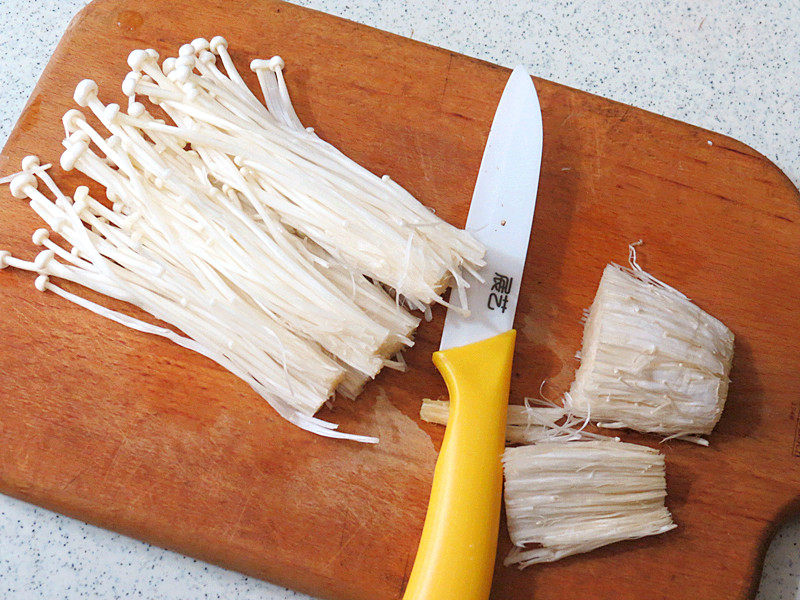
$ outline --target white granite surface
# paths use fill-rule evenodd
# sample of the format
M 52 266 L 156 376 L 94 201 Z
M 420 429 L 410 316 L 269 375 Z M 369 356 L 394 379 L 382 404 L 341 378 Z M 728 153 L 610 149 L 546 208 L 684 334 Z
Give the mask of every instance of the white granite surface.
M 392 0 L 302 0 L 302 4 L 406 36 L 508 66 L 523 62 L 533 74 L 725 133 L 746 142 L 777 163 L 798 184 L 800 180 L 800 1 L 704 0 L 555 0 L 548 2 L 505 0 L 490 2 L 413 0 L 401 4 Z M 0 495 L 0 597 L 5 600 L 147 598 L 172 599 L 223 598 L 274 600 L 307 597 L 120 536 Z M 0 67 L 0 144 L 4 141 L 70 18 L 85 4 L 82 0 L 0 0 L 0 51 L 6 60 Z M 778 533 L 769 550 L 757 600 L 800 600 L 800 519 L 793 520 Z

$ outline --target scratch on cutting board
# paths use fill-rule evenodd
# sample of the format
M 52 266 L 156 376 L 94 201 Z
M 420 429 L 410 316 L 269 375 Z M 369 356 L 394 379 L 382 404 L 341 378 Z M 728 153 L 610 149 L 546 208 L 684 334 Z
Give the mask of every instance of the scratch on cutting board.
M 445 75 L 445 79 L 439 103 L 441 109 L 444 103 L 445 98 L 449 83 L 450 74 L 454 55 L 451 51 L 449 56 L 448 63 L 446 69 Z
M 391 437 L 393 441 L 402 440 L 407 449 L 404 453 L 415 456 L 422 462 L 428 462 L 432 465 L 436 463 L 437 454 L 431 438 L 416 422 L 394 406 L 391 402 L 385 388 L 379 385 L 374 412 L 379 417 L 378 422 L 379 430 L 377 434 L 382 443 L 386 437 Z
M 81 470 L 73 476 L 60 486 L 59 490 L 63 492 L 74 483 L 78 480 L 85 470 Z
M 100 482 L 105 482 L 105 481 L 114 467 L 117 460 L 120 454 L 124 447 L 128 445 L 129 439 L 122 433 L 122 438 L 114 450 L 110 460 L 107 466 L 103 471 L 103 475 Z
M 256 497 L 256 494 L 261 487 L 257 485 L 253 485 L 242 503 L 235 520 L 226 528 L 221 537 L 228 540 L 232 540 L 234 538 L 243 519 L 246 511 Z
M 359 529 L 353 529 L 347 534 L 343 528 L 341 537 L 337 547 L 337 549 L 322 566 L 322 567 L 326 569 L 331 567 L 348 551 L 351 544 L 358 537 Z M 366 551 L 366 548 L 360 545 L 352 550 L 358 553 L 362 553 Z M 347 560 L 349 561 L 359 558 L 349 553 L 347 555 Z
M 426 182 L 432 181 L 431 170 L 432 165 L 430 160 L 420 142 L 414 130 L 410 126 L 406 126 L 405 128 L 413 143 L 415 152 L 419 156 L 421 169 L 423 177 Z

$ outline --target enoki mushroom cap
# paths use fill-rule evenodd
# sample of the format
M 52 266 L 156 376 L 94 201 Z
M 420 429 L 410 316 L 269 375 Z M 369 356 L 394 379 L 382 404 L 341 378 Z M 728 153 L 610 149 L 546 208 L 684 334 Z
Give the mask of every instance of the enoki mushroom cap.
M 162 72 L 168 76 L 176 67 L 176 58 L 172 57 L 167 57 L 162 63 Z
M 227 49 L 228 45 L 227 41 L 224 37 L 220 36 L 214 36 L 210 41 L 209 45 L 211 52 L 218 55 L 221 49 Z
M 255 72 L 263 70 L 269 70 L 274 72 L 278 69 L 284 68 L 285 64 L 284 60 L 279 56 L 276 55 L 268 60 L 262 59 L 256 59 L 250 62 L 250 69 Z
M 34 285 L 37 290 L 43 292 L 47 290 L 49 279 L 48 275 L 44 274 L 40 274 L 35 280 Z
M 189 57 L 194 56 L 197 50 L 192 43 L 182 45 L 179 49 L 179 57 Z
M 127 63 L 133 71 L 141 72 L 146 64 L 156 62 L 157 60 L 157 53 L 155 58 L 145 50 L 137 49 L 130 53 L 127 59 Z
M 65 146 L 68 146 L 80 143 L 84 143 L 88 145 L 90 141 L 89 133 L 82 129 L 80 129 L 71 133 L 63 142 Z
M 60 158 L 60 166 L 65 171 L 70 171 L 74 168 L 77 161 L 88 148 L 88 144 L 84 141 L 80 141 L 75 143 L 70 144 L 68 148 L 63 152 Z
M 87 186 L 79 186 L 75 191 L 73 195 L 73 210 L 78 217 L 81 217 L 84 211 L 88 208 L 88 204 L 87 200 L 89 191 Z
M 201 50 L 197 56 L 197 61 L 203 64 L 207 64 L 214 63 L 216 59 L 215 55 L 211 52 L 207 50 Z
M 53 259 L 55 254 L 53 250 L 47 249 L 42 251 L 35 257 L 33 265 L 36 271 L 44 271 L 47 267 L 49 262 Z
M 39 157 L 35 155 L 28 155 L 22 159 L 21 166 L 23 171 L 29 172 L 34 170 L 41 165 Z
M 110 103 L 103 109 L 101 121 L 104 123 L 113 123 L 116 119 L 120 111 L 120 105 L 115 103 Z
M 138 84 L 142 79 L 142 75 L 141 72 L 131 71 L 124 78 L 121 86 L 123 93 L 127 96 L 134 96 L 136 92 L 136 88 Z
M 50 233 L 46 228 L 40 228 L 35 230 L 32 236 L 32 243 L 37 246 L 42 246 L 45 241 L 49 239 Z
M 128 115 L 132 117 L 136 118 L 140 117 L 144 115 L 146 111 L 146 107 L 142 103 L 134 101 L 129 103 L 127 110 Z
M 85 116 L 79 109 L 70 109 L 62 116 L 62 122 L 68 135 L 72 134 L 80 129 L 79 122 L 86 122 Z
M 191 43 L 196 52 L 200 53 L 201 52 L 208 49 L 210 46 L 210 42 L 206 39 L 201 37 L 193 40 Z
M 84 79 L 76 86 L 73 98 L 78 105 L 85 108 L 91 102 L 97 99 L 99 89 L 97 84 L 94 80 L 88 79 Z
M 73 195 L 73 201 L 76 202 L 80 201 L 85 202 L 88 196 L 89 192 L 89 188 L 85 185 L 81 185 L 76 188 Z
M 21 199 L 27 197 L 27 189 L 30 187 L 37 190 L 38 186 L 37 178 L 28 172 L 24 172 L 15 176 L 11 181 L 9 185 L 10 191 L 14 198 Z

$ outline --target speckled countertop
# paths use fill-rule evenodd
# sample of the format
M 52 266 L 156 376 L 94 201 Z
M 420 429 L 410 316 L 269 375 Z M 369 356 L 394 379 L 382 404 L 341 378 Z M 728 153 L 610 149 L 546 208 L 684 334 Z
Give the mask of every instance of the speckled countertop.
M 800 185 L 800 0 L 757 2 L 749 0 L 616 0 L 557 0 L 541 3 L 513 0 L 489 2 L 411 0 L 400 4 L 391 0 L 302 0 L 302 4 L 409 37 L 508 66 L 523 62 L 533 74 L 731 135 L 761 151 Z M 0 596 L 3 600 L 122 598 L 159 598 L 163 600 L 222 598 L 277 600 L 307 597 L 123 537 L 0 495 Z M 6 59 L 0 67 L 0 144 L 4 141 L 70 18 L 86 3 L 82 0 L 1 0 L 0 5 L 0 51 Z M 758 600 L 800 600 L 800 522 L 800 518 L 785 525 L 769 548 Z

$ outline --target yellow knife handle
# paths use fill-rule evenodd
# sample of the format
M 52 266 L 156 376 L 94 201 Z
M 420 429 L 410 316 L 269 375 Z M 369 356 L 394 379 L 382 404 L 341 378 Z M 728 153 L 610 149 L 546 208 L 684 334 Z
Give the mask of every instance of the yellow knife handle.
M 509 387 L 516 332 L 511 330 L 494 337 L 467 345 L 433 353 L 433 361 L 445 380 L 450 396 L 450 412 L 442 446 L 435 469 L 430 500 L 419 547 L 403 600 L 485 600 L 489 597 L 495 561 L 502 490 L 502 469 L 501 458 L 504 448 Z

